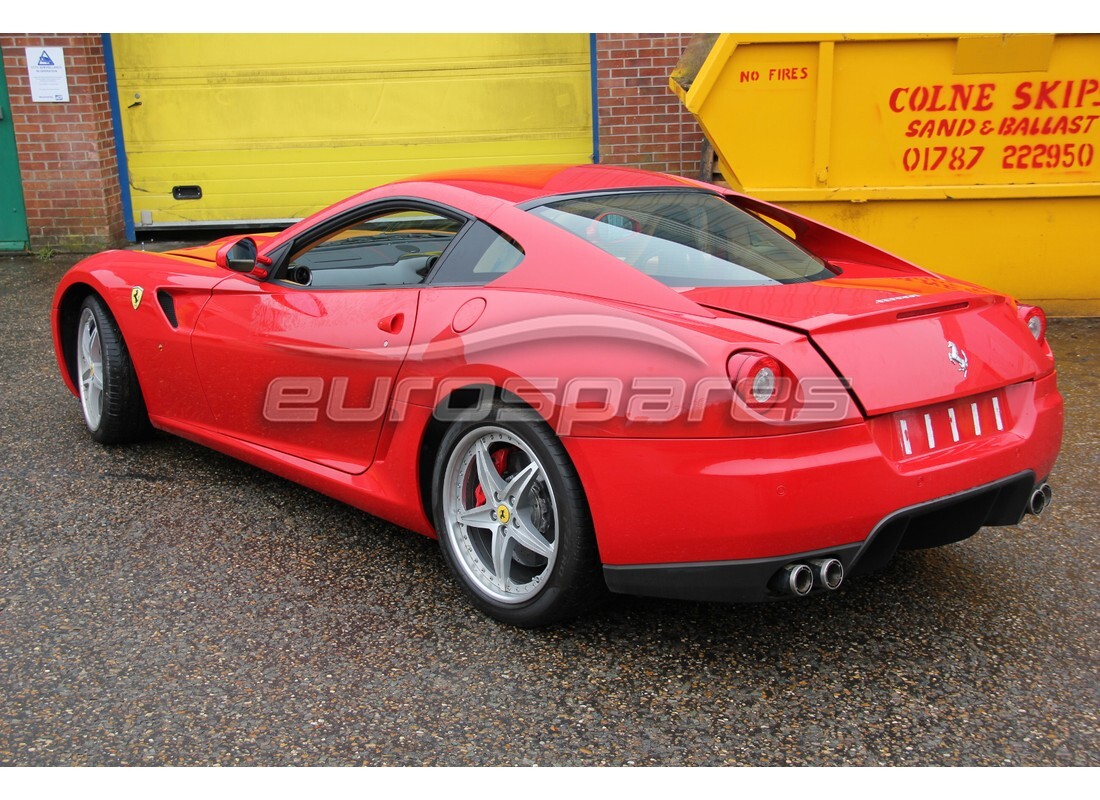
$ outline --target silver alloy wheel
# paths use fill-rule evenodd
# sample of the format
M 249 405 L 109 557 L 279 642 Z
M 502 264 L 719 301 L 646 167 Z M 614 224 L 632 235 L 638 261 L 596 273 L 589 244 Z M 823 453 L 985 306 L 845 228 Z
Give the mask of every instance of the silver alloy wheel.
M 456 556 L 455 560 L 474 588 L 491 600 L 507 604 L 515 604 L 531 600 L 548 581 L 558 554 L 559 518 L 556 498 L 544 468 L 530 446 L 511 432 L 497 426 L 481 426 L 467 433 L 452 451 L 444 474 L 443 507 L 447 534 Z M 497 464 L 505 464 L 503 475 Z
M 94 431 L 99 428 L 102 420 L 104 396 L 102 345 L 99 330 L 95 316 L 90 308 L 83 308 L 78 325 L 77 360 L 80 399 L 85 419 L 90 430 Z

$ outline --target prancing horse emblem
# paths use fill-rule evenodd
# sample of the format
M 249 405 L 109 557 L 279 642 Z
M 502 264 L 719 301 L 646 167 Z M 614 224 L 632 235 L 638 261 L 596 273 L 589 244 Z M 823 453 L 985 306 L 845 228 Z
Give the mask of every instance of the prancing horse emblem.
M 965 379 L 968 369 L 968 358 L 965 352 L 961 349 L 952 341 L 948 341 L 948 355 L 949 361 L 957 366 L 960 372 L 962 372 Z
M 143 295 L 143 288 L 140 286 L 133 286 L 131 294 L 132 309 L 137 310 L 141 302 Z

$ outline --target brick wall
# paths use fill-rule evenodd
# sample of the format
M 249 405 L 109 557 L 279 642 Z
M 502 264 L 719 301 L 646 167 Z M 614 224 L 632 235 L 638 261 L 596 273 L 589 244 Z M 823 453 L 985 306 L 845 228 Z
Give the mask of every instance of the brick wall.
M 693 35 L 664 33 L 632 34 L 606 33 L 596 36 L 598 114 L 601 163 L 631 166 L 698 178 L 703 136 L 698 124 L 668 87 L 669 76 Z
M 2 34 L 0 38 L 8 84 L 32 250 L 45 247 L 82 252 L 114 246 L 124 240 L 124 225 L 102 40 L 99 34 L 46 35 Z M 64 46 L 70 103 L 32 103 L 24 47 Z

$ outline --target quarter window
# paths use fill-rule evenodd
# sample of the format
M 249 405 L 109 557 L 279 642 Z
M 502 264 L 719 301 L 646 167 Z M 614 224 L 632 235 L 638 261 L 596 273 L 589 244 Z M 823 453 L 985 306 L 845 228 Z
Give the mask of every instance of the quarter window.
M 517 242 L 482 221 L 476 220 L 450 252 L 433 279 L 433 285 L 484 285 L 510 271 L 520 264 L 525 254 Z

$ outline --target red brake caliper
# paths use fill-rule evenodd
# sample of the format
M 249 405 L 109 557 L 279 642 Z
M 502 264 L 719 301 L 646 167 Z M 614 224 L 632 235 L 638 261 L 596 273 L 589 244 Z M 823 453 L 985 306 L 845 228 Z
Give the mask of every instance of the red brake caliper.
M 491 456 L 494 467 L 502 477 L 506 468 L 506 463 L 510 448 L 506 447 L 501 447 L 492 454 Z M 484 505 L 486 501 L 486 495 L 480 483 L 475 490 L 475 497 L 476 507 Z

